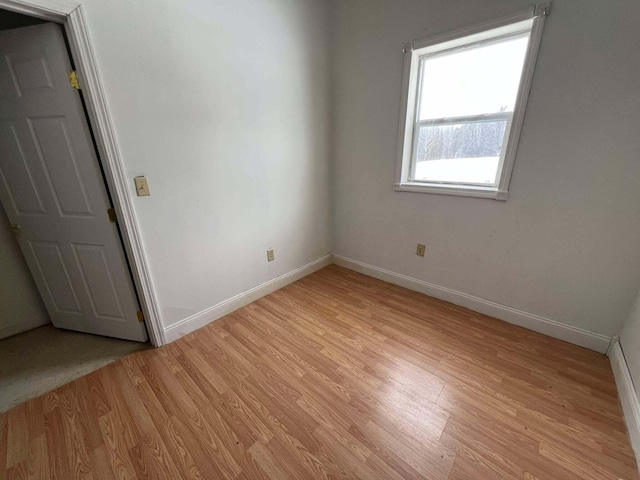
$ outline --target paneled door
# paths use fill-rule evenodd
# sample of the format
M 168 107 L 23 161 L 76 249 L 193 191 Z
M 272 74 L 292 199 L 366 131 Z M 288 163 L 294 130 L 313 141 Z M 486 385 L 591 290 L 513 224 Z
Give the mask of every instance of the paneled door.
M 53 325 L 60 328 L 138 341 L 147 341 L 145 325 L 138 318 L 139 306 L 116 224 L 111 222 L 108 213 L 110 203 L 88 126 L 79 92 L 72 87 L 69 80 L 71 66 L 61 27 L 53 22 L 39 25 L 0 32 L 0 198 L 51 318 Z

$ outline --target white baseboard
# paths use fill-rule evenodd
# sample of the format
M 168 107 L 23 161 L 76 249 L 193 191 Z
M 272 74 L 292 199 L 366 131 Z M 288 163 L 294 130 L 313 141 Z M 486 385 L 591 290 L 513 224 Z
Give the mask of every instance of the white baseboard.
M 636 460 L 640 463 L 640 404 L 627 363 L 620 345 L 619 341 L 614 341 L 609 352 L 609 356 L 617 387 L 624 414 L 625 420 L 632 446 L 636 456 Z
M 328 254 L 310 263 L 239 294 L 165 328 L 164 333 L 166 343 L 172 342 L 246 305 L 259 299 L 320 269 L 332 264 L 332 255 Z
M 437 298 L 496 318 L 507 322 L 602 353 L 606 352 L 611 341 L 610 337 L 582 329 L 520 310 L 431 283 L 393 272 L 345 257 L 334 254 L 333 259 L 334 263 L 354 271 Z

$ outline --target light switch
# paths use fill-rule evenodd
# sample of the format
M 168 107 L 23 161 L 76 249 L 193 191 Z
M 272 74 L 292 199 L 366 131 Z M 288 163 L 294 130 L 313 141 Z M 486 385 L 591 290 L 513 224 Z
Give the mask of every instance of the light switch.
M 137 196 L 149 196 L 150 192 L 147 179 L 143 176 L 139 176 L 141 177 L 135 177 L 134 179 L 136 188 Z

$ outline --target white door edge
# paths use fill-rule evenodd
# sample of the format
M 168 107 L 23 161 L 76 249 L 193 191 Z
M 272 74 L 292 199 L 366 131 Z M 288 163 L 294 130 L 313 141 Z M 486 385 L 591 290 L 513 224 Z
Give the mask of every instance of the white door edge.
M 166 344 L 159 307 L 138 222 L 133 205 L 133 200 L 128 189 L 125 170 L 108 106 L 101 76 L 99 72 L 82 4 L 63 0 L 0 0 L 0 9 L 3 9 L 63 24 L 68 37 L 73 59 L 77 68 L 84 98 L 87 106 L 90 124 L 96 140 L 99 156 L 117 215 L 126 254 L 128 258 L 151 342 L 155 347 Z

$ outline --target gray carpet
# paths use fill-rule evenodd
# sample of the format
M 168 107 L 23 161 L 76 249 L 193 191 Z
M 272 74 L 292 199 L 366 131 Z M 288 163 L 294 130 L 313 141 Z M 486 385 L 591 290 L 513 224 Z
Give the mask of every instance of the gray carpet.
M 150 347 L 146 344 L 56 329 L 51 324 L 0 341 L 0 414 L 30 399 L 34 398 L 96 370 L 133 352 Z

